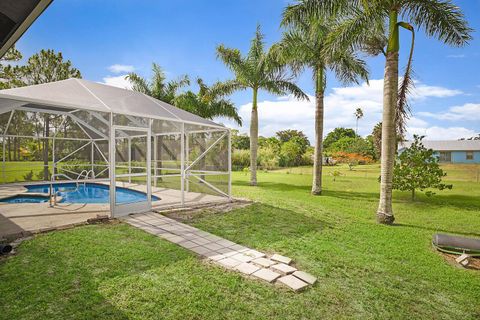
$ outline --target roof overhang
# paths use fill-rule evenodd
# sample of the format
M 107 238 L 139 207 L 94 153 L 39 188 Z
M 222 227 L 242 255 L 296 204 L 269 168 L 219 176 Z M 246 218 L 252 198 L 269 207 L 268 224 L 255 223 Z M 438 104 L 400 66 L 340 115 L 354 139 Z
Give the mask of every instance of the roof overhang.
M 7 52 L 31 25 L 42 13 L 50 4 L 54 0 L 2 0 L 0 3 L 0 59 Z

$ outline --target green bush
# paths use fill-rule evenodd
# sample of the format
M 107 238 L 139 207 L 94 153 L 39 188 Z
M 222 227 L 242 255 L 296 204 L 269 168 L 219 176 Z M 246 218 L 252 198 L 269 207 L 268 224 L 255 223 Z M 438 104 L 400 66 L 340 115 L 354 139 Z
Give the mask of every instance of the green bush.
M 259 148 L 258 153 L 257 165 L 260 166 L 261 169 L 265 169 L 270 170 L 278 168 L 280 165 L 280 160 L 276 148 L 272 146 L 267 146 Z
M 241 170 L 250 166 L 250 151 L 248 150 L 233 149 L 232 154 L 232 169 L 235 170 Z

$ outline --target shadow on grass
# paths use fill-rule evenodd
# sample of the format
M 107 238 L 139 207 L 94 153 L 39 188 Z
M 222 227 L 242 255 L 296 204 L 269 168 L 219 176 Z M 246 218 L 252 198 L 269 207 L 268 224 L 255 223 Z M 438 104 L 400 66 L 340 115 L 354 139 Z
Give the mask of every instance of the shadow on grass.
M 343 191 L 328 189 L 324 188 L 321 196 L 312 196 L 312 198 L 320 198 L 324 196 L 328 197 L 332 197 L 350 200 L 360 199 L 369 201 L 373 199 L 378 201 L 379 194 L 374 192 Z M 275 191 L 283 192 L 300 191 L 304 191 L 306 195 L 310 195 L 311 187 L 312 186 L 296 185 L 282 183 L 262 182 L 255 188 L 258 188 Z M 249 184 L 243 181 L 235 181 L 235 185 L 244 186 L 250 186 Z
M 260 203 L 256 203 L 249 206 L 224 213 L 213 213 L 206 211 L 199 217 L 192 221 L 192 224 L 201 229 L 245 245 L 261 249 L 275 247 L 274 243 L 298 239 L 321 231 L 322 229 L 331 227 L 331 224 L 327 222 L 314 217 L 304 215 L 294 211 Z
M 394 191 L 394 203 L 399 203 L 416 206 L 430 206 L 433 211 L 437 207 L 446 206 L 455 207 L 461 210 L 480 210 L 480 201 L 478 197 L 465 195 L 450 195 L 440 193 L 431 197 L 428 197 L 421 193 L 417 193 L 417 198 L 415 201 L 411 201 L 409 192 Z M 323 196 L 349 200 L 360 200 L 370 202 L 376 202 L 379 198 L 379 192 L 367 192 L 351 191 L 333 190 L 329 188 L 327 189 L 323 189 L 322 196 L 318 196 L 319 199 Z M 306 195 L 310 194 L 311 187 L 307 185 L 296 185 L 283 183 L 261 182 L 256 188 L 280 192 L 303 191 Z M 235 180 L 235 185 L 240 186 L 250 186 L 248 182 Z
M 67 318 L 78 319 L 129 319 L 130 317 L 113 305 L 99 290 L 99 286 L 110 281 L 139 274 L 150 269 L 172 265 L 191 256 L 186 252 L 181 252 L 173 245 L 127 225 L 99 225 L 82 227 L 64 231 L 45 234 L 23 243 L 19 249 L 19 255 L 0 262 L 0 281 L 2 285 L 2 299 L 8 302 L 10 307 L 2 311 L 6 319 L 36 318 L 41 319 L 63 319 Z
M 402 223 L 394 223 L 393 226 L 396 227 L 402 227 L 411 228 L 428 231 L 431 231 L 433 237 L 433 233 L 439 233 L 456 234 L 466 236 L 471 236 L 480 237 L 480 233 L 474 232 L 467 232 L 459 231 L 451 229 L 442 229 L 434 228 L 423 226 L 410 224 Z

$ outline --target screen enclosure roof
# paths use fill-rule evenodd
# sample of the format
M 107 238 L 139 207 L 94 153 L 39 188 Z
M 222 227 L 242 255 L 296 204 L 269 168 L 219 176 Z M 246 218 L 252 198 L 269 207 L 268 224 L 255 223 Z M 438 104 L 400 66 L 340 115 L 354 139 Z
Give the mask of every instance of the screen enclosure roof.
M 43 84 L 0 90 L 0 113 L 8 112 L 22 106 L 26 107 L 44 109 L 46 113 L 50 110 L 86 110 L 119 114 L 182 122 L 203 126 L 227 129 L 222 125 L 188 112 L 139 92 L 115 87 L 81 79 L 71 78 L 66 80 Z

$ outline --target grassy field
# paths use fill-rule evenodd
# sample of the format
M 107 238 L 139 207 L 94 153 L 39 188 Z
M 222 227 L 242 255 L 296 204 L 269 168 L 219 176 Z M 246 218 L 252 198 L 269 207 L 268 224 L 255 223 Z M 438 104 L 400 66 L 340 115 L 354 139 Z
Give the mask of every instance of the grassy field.
M 297 319 L 421 319 L 480 319 L 480 275 L 478 271 L 460 269 L 450 264 L 430 246 L 432 234 L 438 231 L 480 237 L 480 185 L 472 174 L 479 166 L 445 166 L 454 189 L 442 191 L 430 198 L 420 194 L 417 201 L 411 203 L 408 192 L 394 192 L 395 227 L 375 224 L 375 213 L 378 196 L 378 165 L 357 167 L 353 172 L 344 167 L 327 168 L 324 179 L 325 191 L 322 197 L 309 196 L 311 179 L 310 168 L 297 168 L 259 174 L 259 187 L 248 187 L 248 176 L 239 172 L 234 174 L 234 194 L 257 201 L 254 205 L 224 214 L 216 214 L 206 211 L 190 222 L 205 230 L 266 252 L 277 252 L 292 257 L 300 268 L 317 276 L 318 283 L 303 293 L 296 294 L 284 289 L 245 278 L 199 261 L 195 256 L 177 246 L 123 224 L 95 225 L 41 235 L 21 245 L 16 256 L 0 262 L 0 319 Z M 334 180 L 328 173 L 339 169 L 344 175 Z

